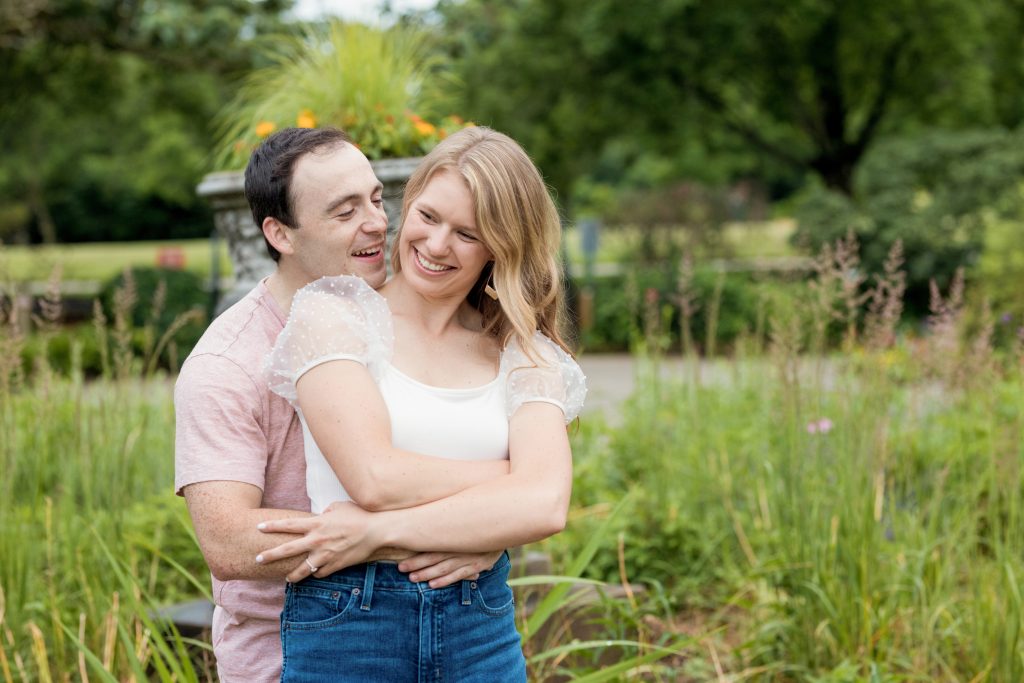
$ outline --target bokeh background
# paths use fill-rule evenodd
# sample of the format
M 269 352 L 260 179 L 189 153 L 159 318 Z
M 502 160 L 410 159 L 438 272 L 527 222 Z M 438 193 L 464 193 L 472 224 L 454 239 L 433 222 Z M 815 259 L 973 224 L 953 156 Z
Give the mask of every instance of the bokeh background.
M 337 125 L 349 129 L 372 160 L 416 156 L 462 125 L 487 124 L 520 140 L 541 169 L 562 212 L 570 325 L 585 369 L 617 368 L 629 391 L 608 394 L 573 430 L 576 475 L 572 519 L 566 532 L 530 550 L 546 556 L 545 570 L 576 581 L 521 600 L 520 619 L 532 680 L 1005 681 L 1024 681 L 1024 514 L 1024 365 L 1024 3 L 1019 0 L 395 0 L 0 0 L 0 649 L 0 680 L 213 680 L 204 633 L 175 629 L 160 616 L 168 606 L 208 597 L 207 575 L 182 504 L 172 493 L 173 411 L 170 394 L 176 370 L 237 279 L 209 199 L 196 192 L 207 174 L 241 169 L 253 145 L 281 126 Z

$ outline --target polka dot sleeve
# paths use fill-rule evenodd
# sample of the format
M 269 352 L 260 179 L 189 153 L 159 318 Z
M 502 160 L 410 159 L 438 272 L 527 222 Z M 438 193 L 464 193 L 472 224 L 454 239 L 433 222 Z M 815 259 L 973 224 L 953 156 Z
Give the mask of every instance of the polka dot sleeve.
M 506 407 L 509 418 L 526 402 L 546 402 L 556 405 L 564 412 L 566 424 L 576 418 L 582 408 L 587 390 L 585 377 L 578 363 L 566 352 L 538 330 L 534 335 L 533 342 L 541 359 L 539 364 L 530 359 L 516 341 L 512 341 L 502 353 L 500 371 L 506 378 Z
M 287 322 L 265 362 L 264 369 L 270 389 L 296 405 L 297 397 L 295 386 L 301 376 L 318 365 L 334 360 L 354 360 L 366 366 L 374 377 L 379 380 L 384 367 L 392 356 L 394 343 L 391 315 L 385 300 L 360 278 L 348 276 L 322 278 L 300 289 L 294 297 Z

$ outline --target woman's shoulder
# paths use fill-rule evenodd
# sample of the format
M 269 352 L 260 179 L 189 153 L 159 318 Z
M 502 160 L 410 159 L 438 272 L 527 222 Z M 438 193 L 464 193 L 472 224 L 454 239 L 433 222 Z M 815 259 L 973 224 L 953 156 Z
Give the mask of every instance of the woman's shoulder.
M 335 298 L 341 300 L 351 300 L 359 302 L 385 303 L 383 297 L 360 277 L 348 275 L 322 277 L 309 283 L 297 291 L 293 304 L 306 298 Z
M 394 343 L 392 322 L 386 302 L 359 277 L 341 276 L 321 278 L 307 285 L 297 292 L 292 302 L 287 323 L 277 338 L 264 367 L 271 389 L 294 402 L 296 396 L 294 386 L 300 376 L 317 365 L 330 360 L 349 359 L 364 363 L 377 378 L 380 369 L 392 353 Z
M 354 276 L 328 276 L 314 281 L 301 288 L 294 296 L 288 320 L 295 322 L 312 318 L 327 319 L 333 324 L 343 324 L 352 320 L 372 322 L 377 325 L 390 324 L 391 314 L 385 299 L 362 279 Z
M 575 418 L 582 408 L 586 393 L 586 378 L 576 360 L 557 343 L 540 331 L 535 331 L 525 345 L 513 338 L 502 351 L 501 372 L 506 378 L 507 408 L 510 418 L 523 403 L 534 402 L 552 403 L 562 409 L 567 422 Z
M 575 359 L 558 344 L 540 330 L 536 330 L 528 340 L 526 344 L 522 343 L 516 335 L 511 336 L 501 351 L 502 363 L 510 369 L 517 367 L 533 367 L 566 363 L 575 364 Z

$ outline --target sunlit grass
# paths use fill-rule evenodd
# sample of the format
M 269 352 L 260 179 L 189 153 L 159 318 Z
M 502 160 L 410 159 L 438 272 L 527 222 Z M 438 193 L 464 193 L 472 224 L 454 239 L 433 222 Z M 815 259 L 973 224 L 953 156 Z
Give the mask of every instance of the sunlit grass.
M 803 255 L 791 245 L 789 240 L 795 229 L 794 221 L 786 219 L 760 222 L 739 222 L 727 223 L 721 226 L 721 253 L 710 254 L 709 258 L 739 261 L 754 261 L 776 259 L 791 259 Z M 595 262 L 601 264 L 622 264 L 635 259 L 642 232 L 642 228 L 627 226 L 602 226 L 599 230 L 598 247 Z M 575 266 L 582 266 L 585 260 L 582 241 L 582 229 L 578 222 L 567 229 L 564 242 L 569 262 Z M 678 230 L 680 243 L 684 243 L 685 229 L 681 226 Z
M 26 246 L 22 245 L 0 245 L 0 279 L 13 282 L 46 281 L 56 265 L 61 265 L 63 281 L 102 282 L 119 274 L 127 267 L 156 267 L 160 249 L 181 249 L 184 256 L 184 268 L 203 277 L 210 277 L 213 260 L 212 241 L 208 239 L 124 242 L 107 242 Z M 219 241 L 219 265 L 221 278 L 232 274 L 226 243 Z

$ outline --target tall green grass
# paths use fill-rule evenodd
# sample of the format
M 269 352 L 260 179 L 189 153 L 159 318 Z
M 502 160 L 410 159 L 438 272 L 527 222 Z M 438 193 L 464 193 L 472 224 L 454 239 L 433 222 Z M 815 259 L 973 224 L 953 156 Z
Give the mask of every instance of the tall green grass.
M 1021 345 L 994 350 L 991 316 L 982 310 L 966 316 L 961 280 L 936 290 L 928 329 L 918 336 L 899 332 L 900 275 L 898 252 L 877 280 L 857 275 L 855 244 L 841 242 L 820 257 L 815 277 L 799 300 L 774 299 L 733 357 L 710 363 L 687 346 L 686 363 L 676 377 L 664 371 L 658 301 L 649 301 L 637 359 L 637 391 L 612 423 L 587 415 L 573 436 L 576 470 L 570 528 L 544 545 L 555 555 L 554 572 L 629 588 L 622 600 L 599 601 L 587 614 L 600 636 L 577 640 L 550 615 L 572 608 L 572 593 L 558 589 L 520 622 L 535 680 L 774 681 L 1024 681 L 1021 586 L 1024 575 L 1024 474 L 1024 356 Z M 171 494 L 173 433 L 170 377 L 146 373 L 147 362 L 130 354 L 117 320 L 100 329 L 108 373 L 88 384 L 75 372 L 63 380 L 40 366 L 27 385 L 13 351 L 24 340 L 9 324 L 0 332 L 0 680 L 206 680 L 213 677 L 208 653 L 151 617 L 155 606 L 205 592 L 206 572 L 181 502 Z M 43 310 L 42 335 L 55 324 Z
M 853 244 L 840 245 L 826 256 L 805 300 L 775 305 L 769 332 L 745 345 L 768 350 L 758 357 L 739 356 L 699 373 L 694 363 L 676 378 L 662 372 L 655 334 L 638 368 L 638 393 L 626 404 L 618 427 L 585 428 L 577 445 L 576 505 L 596 506 L 632 488 L 638 491 L 618 525 L 631 578 L 659 587 L 665 603 L 651 606 L 652 614 L 681 630 L 694 624 L 722 628 L 713 657 L 696 647 L 679 673 L 684 679 L 838 681 L 1024 681 L 1024 614 L 1020 598 L 1024 567 L 1024 516 L 1021 509 L 1024 420 L 1024 357 L 1019 349 L 993 350 L 990 323 L 965 332 L 961 281 L 954 282 L 945 296 L 936 289 L 928 332 L 921 339 L 896 336 L 900 277 L 896 267 L 875 282 L 849 280 Z M 585 518 L 567 531 L 568 552 L 584 543 L 592 526 Z M 594 578 L 616 578 L 621 569 L 608 560 L 590 566 Z M 859 304 L 885 290 L 866 315 Z
M 169 602 L 205 589 L 193 576 L 203 576 L 202 560 L 191 534 L 184 506 L 173 496 L 173 418 L 169 379 L 155 374 L 143 379 L 147 359 L 134 357 L 124 327 L 127 311 L 118 311 L 110 329 L 99 328 L 108 371 L 100 380 L 85 383 L 80 368 L 72 368 L 69 379 L 56 376 L 41 357 L 30 385 L 23 376 L 18 349 L 25 339 L 6 309 L 0 333 L 0 565 L 0 680 L 143 680 L 153 672 L 168 671 L 179 680 L 198 679 L 202 666 L 197 670 L 173 628 L 151 616 L 159 602 Z M 43 303 L 37 331 L 45 344 L 59 320 L 59 287 Z
M 216 679 L 209 644 L 186 639 L 156 615 L 159 608 L 179 600 L 208 595 L 208 575 L 182 501 L 173 495 L 173 436 L 172 378 L 156 370 L 152 359 L 178 321 L 167 330 L 143 330 L 152 342 L 137 356 L 132 341 L 130 308 L 137 298 L 127 277 L 110 321 L 98 312 L 94 329 L 103 358 L 103 373 L 97 380 L 85 381 L 80 367 L 81 349 L 73 350 L 71 372 L 56 374 L 41 353 L 28 381 L 18 353 L 26 338 L 0 297 L 0 566 L 0 681 L 204 681 Z M 676 651 L 669 637 L 642 643 L 616 638 L 616 670 L 576 661 L 574 673 L 590 672 L 590 680 L 609 680 L 609 672 L 645 666 Z M 35 321 L 37 341 L 44 346 L 55 336 L 60 315 L 60 284 L 53 280 L 41 301 L 42 315 Z M 531 648 L 531 667 L 543 681 L 567 669 L 555 648 L 566 643 L 539 643 Z M 557 589 L 542 601 L 548 614 L 567 605 Z M 602 652 L 611 646 L 603 639 L 571 646 L 577 651 Z M 572 569 L 577 574 L 598 546 L 593 544 Z M 534 615 L 529 623 L 536 629 L 543 619 Z

